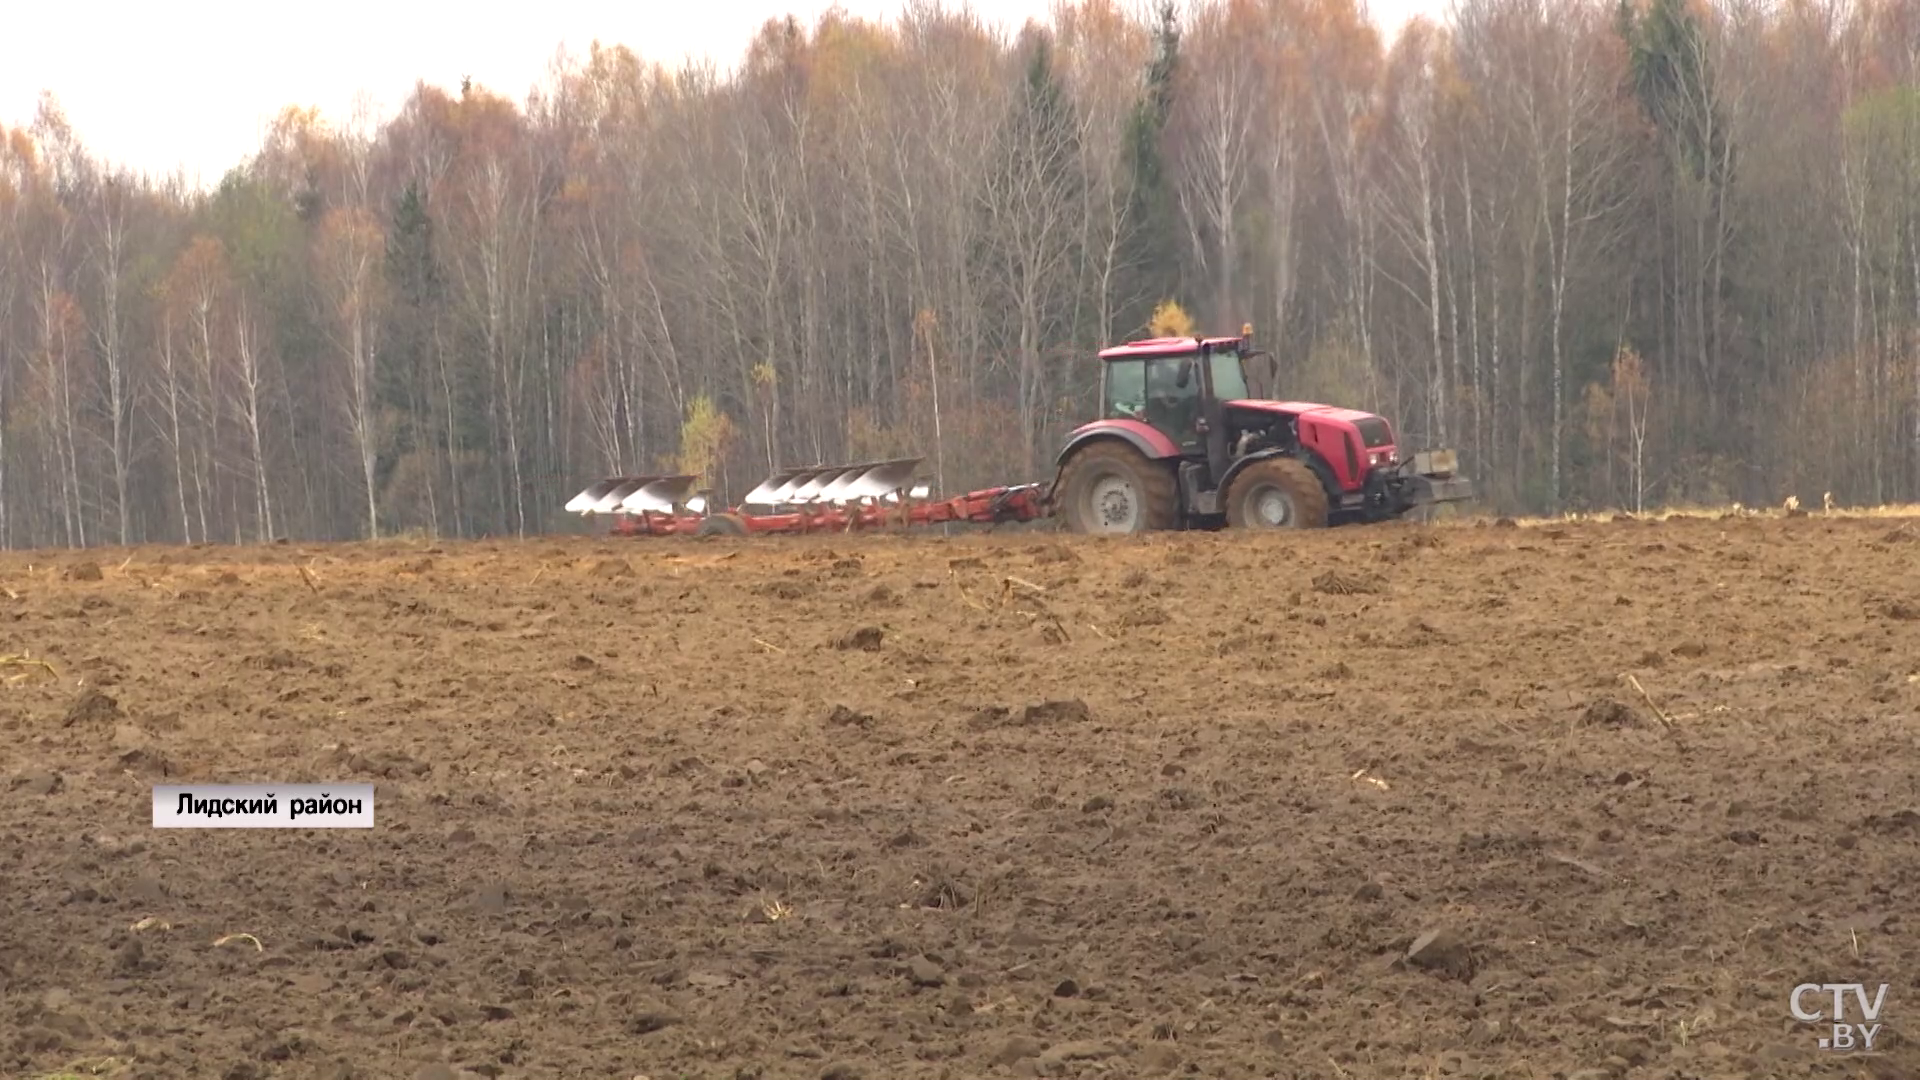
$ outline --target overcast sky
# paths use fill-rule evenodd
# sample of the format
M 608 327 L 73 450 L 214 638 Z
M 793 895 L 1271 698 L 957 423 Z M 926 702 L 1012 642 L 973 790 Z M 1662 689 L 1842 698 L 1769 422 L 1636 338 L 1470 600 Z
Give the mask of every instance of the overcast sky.
M 827 0 L 469 0 L 328 0 L 313 4 L 264 3 L 259 0 L 67 0 L 11 5 L 6 18 L 9 46 L 0 67 L 0 125 L 29 124 L 42 90 L 54 92 L 83 143 L 98 157 L 159 173 L 183 167 L 191 180 L 209 184 L 259 146 L 267 122 L 286 104 L 316 106 L 328 117 L 343 118 L 362 97 L 384 118 L 405 99 L 418 79 L 453 89 L 465 75 L 518 101 L 543 77 L 560 46 L 582 54 L 593 40 L 628 45 L 644 58 L 675 64 L 685 56 L 705 57 L 730 68 L 765 19 L 791 12 L 809 23 L 830 5 Z M 988 19 L 1013 28 L 1029 17 L 1045 19 L 1051 0 L 972 0 L 971 7 Z M 1389 31 L 1436 0 L 1371 0 L 1372 15 Z M 840 7 L 863 17 L 890 18 L 901 9 L 900 0 L 841 0 Z

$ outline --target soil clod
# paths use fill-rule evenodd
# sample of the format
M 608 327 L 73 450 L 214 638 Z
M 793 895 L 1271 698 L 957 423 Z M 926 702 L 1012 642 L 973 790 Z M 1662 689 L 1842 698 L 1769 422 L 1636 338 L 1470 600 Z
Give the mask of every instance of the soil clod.
M 1406 951 L 1404 959 L 1410 965 L 1464 981 L 1472 979 L 1473 965 L 1471 953 L 1463 940 L 1451 929 L 1439 927 L 1427 931 L 1416 938 Z
M 1019 723 L 1026 726 L 1090 722 L 1094 714 L 1084 701 L 1077 699 L 1048 701 L 1028 706 L 1023 710 Z
M 1634 721 L 1634 713 L 1631 707 L 1615 699 L 1605 698 L 1588 703 L 1582 714 L 1582 721 L 1585 725 L 1615 727 L 1631 725 Z
M 118 702 L 114 697 L 95 689 L 89 689 L 80 694 L 67 711 L 62 723 L 62 727 L 72 727 L 78 724 L 93 726 L 111 725 L 120 721 L 124 715 Z
M 1369 573 L 1352 573 L 1330 570 L 1313 577 L 1311 584 L 1316 591 L 1331 595 L 1365 595 L 1381 593 L 1385 588 L 1384 580 L 1378 575 Z
M 826 719 L 827 725 L 831 727 L 852 727 L 865 730 L 873 727 L 877 720 L 871 714 L 853 709 L 843 704 L 836 704 L 829 713 Z
M 847 633 L 838 639 L 835 644 L 837 649 L 875 652 L 881 649 L 885 632 L 878 626 L 863 626 Z

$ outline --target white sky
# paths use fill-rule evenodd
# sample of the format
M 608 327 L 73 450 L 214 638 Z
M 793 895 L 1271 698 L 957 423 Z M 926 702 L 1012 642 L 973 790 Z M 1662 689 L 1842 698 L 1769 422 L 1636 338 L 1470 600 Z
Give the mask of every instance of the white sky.
M 455 89 L 464 75 L 517 101 L 542 78 L 559 47 L 582 54 L 593 40 L 626 45 L 647 60 L 676 65 L 684 56 L 707 57 L 723 68 L 732 67 L 764 20 L 791 12 L 810 25 L 829 0 L 497 0 L 323 0 L 311 4 L 245 0 L 66 0 L 7 5 L 8 49 L 0 67 L 0 126 L 30 124 L 41 91 L 54 92 L 82 142 L 98 157 L 154 173 L 184 169 L 190 182 L 209 185 L 258 147 L 269 120 L 285 105 L 317 106 L 327 118 L 345 118 L 362 94 L 384 119 L 408 96 L 417 79 Z M 972 9 L 1011 29 L 1030 17 L 1045 19 L 1050 0 L 970 0 Z M 1371 10 L 1389 33 L 1413 13 L 1438 7 L 1437 0 L 1372 0 Z M 889 18 L 901 10 L 901 0 L 841 0 L 839 7 L 862 17 Z

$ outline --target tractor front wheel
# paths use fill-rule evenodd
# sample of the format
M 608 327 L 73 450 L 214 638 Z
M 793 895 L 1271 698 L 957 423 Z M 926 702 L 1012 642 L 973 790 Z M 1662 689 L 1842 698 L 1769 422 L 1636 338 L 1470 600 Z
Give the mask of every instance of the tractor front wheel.
M 1250 463 L 1231 482 L 1227 491 L 1226 507 L 1229 524 L 1237 528 L 1324 528 L 1328 521 L 1328 496 L 1318 477 L 1309 465 L 1293 457 L 1275 457 Z
M 1178 498 L 1173 471 L 1164 464 L 1149 459 L 1127 444 L 1117 441 L 1100 441 L 1084 447 L 1071 458 L 1061 474 L 1059 487 L 1064 518 L 1069 529 L 1078 533 L 1122 534 L 1175 528 L 1177 522 Z

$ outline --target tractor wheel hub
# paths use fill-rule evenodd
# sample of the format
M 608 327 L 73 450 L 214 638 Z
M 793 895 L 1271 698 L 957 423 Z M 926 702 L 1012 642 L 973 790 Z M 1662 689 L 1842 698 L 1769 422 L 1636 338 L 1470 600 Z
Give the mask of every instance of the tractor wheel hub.
M 1254 515 L 1261 524 L 1272 527 L 1284 527 L 1291 523 L 1295 514 L 1292 495 L 1277 487 L 1266 487 L 1254 493 L 1252 500 Z
M 1101 478 L 1092 485 L 1088 497 L 1092 512 L 1089 516 L 1103 532 L 1133 532 L 1139 510 L 1132 484 L 1125 477 L 1107 476 Z

